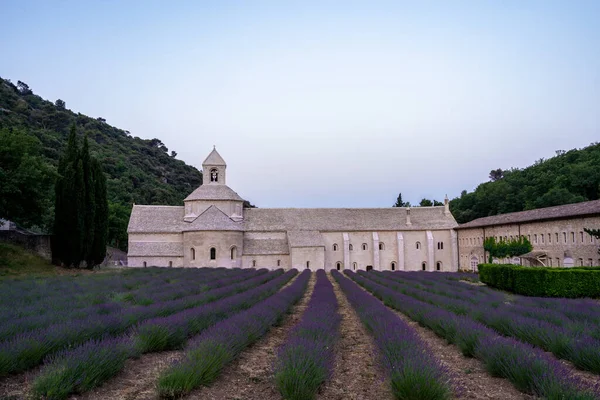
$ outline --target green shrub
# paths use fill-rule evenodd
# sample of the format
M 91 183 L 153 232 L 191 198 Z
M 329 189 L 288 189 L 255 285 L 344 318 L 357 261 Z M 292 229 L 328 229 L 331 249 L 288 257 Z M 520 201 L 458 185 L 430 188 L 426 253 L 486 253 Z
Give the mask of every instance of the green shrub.
M 522 295 L 544 297 L 561 297 L 572 298 L 589 297 L 600 298 L 600 267 L 551 268 L 547 267 L 526 267 L 514 265 L 492 264 L 479 264 L 479 272 L 480 280 L 489 286 L 499 289 Z

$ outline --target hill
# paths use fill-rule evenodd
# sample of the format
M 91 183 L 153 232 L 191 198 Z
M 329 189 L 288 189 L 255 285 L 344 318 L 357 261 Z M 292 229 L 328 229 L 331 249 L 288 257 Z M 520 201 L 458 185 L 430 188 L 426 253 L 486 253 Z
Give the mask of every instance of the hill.
M 48 101 L 33 93 L 27 84 L 19 81 L 17 85 L 5 79 L 0 78 L 0 131 L 7 134 L 16 131 L 36 141 L 41 159 L 49 169 L 55 170 L 60 156 L 66 146 L 69 127 L 75 122 L 79 136 L 87 134 L 90 140 L 90 151 L 101 163 L 106 174 L 110 212 L 109 221 L 109 244 L 126 250 L 127 240 L 126 229 L 131 209 L 132 203 L 147 204 L 180 205 L 187 194 L 202 183 L 202 172 L 176 158 L 176 152 L 170 152 L 158 138 L 148 140 L 133 136 L 127 131 L 111 126 L 102 118 L 93 118 L 67 109 L 64 100 Z M 48 201 L 36 228 L 49 233 L 52 225 L 53 215 L 52 207 L 54 192 L 52 188 L 44 193 Z M 31 220 L 15 218 L 15 222 L 27 227 L 32 225 Z
M 462 191 L 461 196 L 450 201 L 450 208 L 458 223 L 465 223 L 477 218 L 500 214 L 599 199 L 600 195 L 600 143 L 594 143 L 584 148 L 565 151 L 558 150 L 553 158 L 537 160 L 533 165 L 523 169 L 514 168 L 507 170 L 498 169 L 490 172 L 490 181 L 479 185 L 473 192 Z

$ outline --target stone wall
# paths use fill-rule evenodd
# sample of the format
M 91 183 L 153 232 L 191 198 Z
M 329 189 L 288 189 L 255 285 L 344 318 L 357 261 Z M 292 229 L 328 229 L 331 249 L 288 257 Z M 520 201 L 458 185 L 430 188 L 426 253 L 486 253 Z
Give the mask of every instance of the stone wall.
M 0 241 L 17 245 L 22 247 L 40 256 L 45 259 L 50 261 L 52 257 L 51 246 L 51 235 L 33 234 L 27 234 L 12 230 L 2 230 L 0 233 Z

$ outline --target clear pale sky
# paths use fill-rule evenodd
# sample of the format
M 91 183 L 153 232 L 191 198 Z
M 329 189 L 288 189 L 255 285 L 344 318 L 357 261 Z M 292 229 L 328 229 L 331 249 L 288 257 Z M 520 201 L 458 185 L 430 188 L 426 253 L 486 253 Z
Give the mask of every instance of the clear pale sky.
M 404 199 L 417 204 L 422 197 L 442 199 L 446 193 L 450 199 L 488 179 L 490 169 L 528 166 L 538 159 L 551 157 L 557 149 L 581 148 L 600 138 L 600 1 L 324 1 L 214 1 L 5 1 L 1 1 L 0 48 L 0 77 L 27 82 L 34 92 L 50 100 L 63 99 L 71 110 L 98 118 L 143 138 L 159 138 L 184 161 L 199 168 L 214 144 L 228 163 L 228 185 L 259 207 L 390 207 L 401 190 Z

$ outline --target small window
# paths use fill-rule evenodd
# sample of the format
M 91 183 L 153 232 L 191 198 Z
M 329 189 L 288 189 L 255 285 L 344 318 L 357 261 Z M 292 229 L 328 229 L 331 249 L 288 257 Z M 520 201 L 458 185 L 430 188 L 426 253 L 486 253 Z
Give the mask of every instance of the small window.
M 416 242 L 416 249 L 420 249 L 421 247 L 421 243 L 420 242 Z
M 438 250 L 443 250 L 443 242 L 438 242 L 437 245 Z
M 534 243 L 537 244 L 538 242 L 537 234 L 534 234 Z
M 366 243 L 363 243 L 362 246 L 362 250 L 365 251 L 366 251 L 368 247 Z
M 237 247 L 235 246 L 233 246 L 230 251 L 230 258 L 231 260 L 235 260 L 237 256 Z
M 425 271 L 426 271 L 426 262 L 423 262 L 422 265 L 422 270 Z
M 281 265 L 281 261 L 279 258 L 277 261 L 277 266 L 280 267 Z
M 593 266 L 593 259 L 589 258 L 591 259 L 588 259 L 588 266 L 591 266 L 589 267 Z
M 195 260 L 195 249 L 193 248 L 191 248 L 190 251 L 191 260 Z
M 211 249 L 210 247 L 210 260 L 216 260 L 216 250 L 213 246 Z
M 560 258 L 556 258 L 556 266 L 559 267 L 560 265 Z
M 342 264 L 341 262 L 337 262 L 336 264 L 336 268 L 339 272 L 341 269 Z
M 392 271 L 396 270 L 396 262 L 391 262 L 391 269 Z
M 527 235 L 528 240 L 531 244 L 531 235 Z
M 558 245 L 559 239 L 559 233 L 555 233 L 555 241 Z
M 306 269 L 309 269 L 310 267 L 310 262 L 308 261 L 306 261 Z
M 584 242 L 584 232 L 580 232 L 581 243 L 583 244 Z
M 554 266 L 552 265 L 553 263 L 553 259 L 551 258 L 549 258 L 549 265 L 550 267 Z
M 357 264 L 355 261 L 353 264 L 353 270 L 356 270 L 357 268 Z
M 172 268 L 173 264 L 172 261 L 169 261 L 169 268 Z
M 571 232 L 571 237 L 572 243 L 575 243 L 575 232 Z
M 349 244 L 349 251 L 353 251 L 353 245 L 351 244 Z
M 385 250 L 385 246 L 384 243 L 380 242 L 379 245 L 379 250 Z
M 143 267 L 146 268 L 147 267 L 147 263 L 145 260 L 143 263 Z
M 579 266 L 584 266 L 584 262 L 583 258 L 579 258 Z
M 338 245 L 337 244 L 333 244 L 333 251 L 338 251 Z
M 437 262 L 436 265 L 436 269 L 437 271 L 441 271 L 442 269 L 442 264 L 441 262 Z
M 540 234 L 541 241 L 542 245 L 544 242 L 544 234 Z
M 252 260 L 252 267 L 256 267 L 256 260 Z
M 551 235 L 549 232 L 547 235 L 548 242 L 550 245 L 551 241 Z

